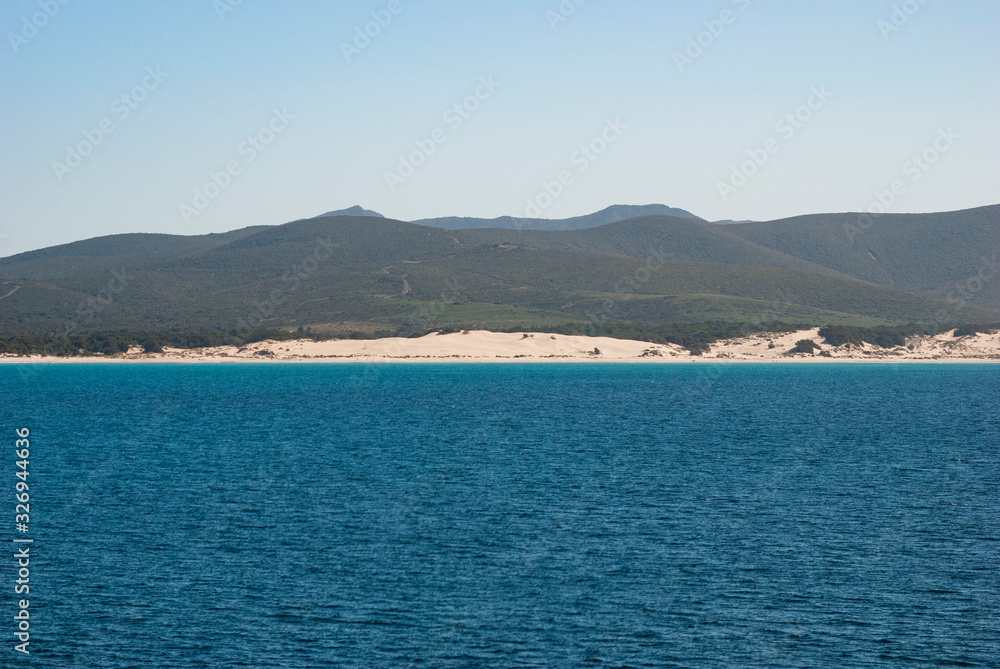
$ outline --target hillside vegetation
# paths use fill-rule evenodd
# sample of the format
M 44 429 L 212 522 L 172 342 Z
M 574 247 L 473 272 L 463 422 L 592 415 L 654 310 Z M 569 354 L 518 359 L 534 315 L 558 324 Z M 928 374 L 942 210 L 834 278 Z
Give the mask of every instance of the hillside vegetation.
M 878 216 L 847 214 L 803 216 L 776 221 L 749 223 L 720 228 L 727 234 L 779 252 L 797 257 L 859 279 L 882 285 L 952 296 L 995 308 L 1000 307 L 1000 205 L 962 211 L 932 214 L 889 214 Z
M 962 212 L 915 216 L 884 216 L 855 236 L 844 232 L 858 215 L 809 216 L 779 221 L 720 226 L 692 218 L 646 216 L 581 230 L 442 229 L 369 216 L 338 215 L 196 237 L 132 234 L 91 239 L 0 259 L 0 337 L 35 337 L 104 333 L 221 332 L 238 336 L 249 331 L 311 328 L 313 332 L 352 333 L 421 332 L 431 328 L 548 329 L 587 327 L 653 333 L 684 325 L 689 332 L 728 331 L 720 325 L 698 331 L 698 323 L 727 323 L 738 329 L 793 325 L 862 327 L 903 326 L 939 330 L 951 325 L 1000 322 L 1000 273 L 990 269 L 1000 251 L 1000 206 Z

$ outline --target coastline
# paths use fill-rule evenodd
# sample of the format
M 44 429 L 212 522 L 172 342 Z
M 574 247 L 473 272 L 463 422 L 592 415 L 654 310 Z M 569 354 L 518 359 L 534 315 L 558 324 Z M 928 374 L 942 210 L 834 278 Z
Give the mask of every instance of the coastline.
M 681 346 L 610 338 L 552 334 L 535 332 L 501 333 L 477 331 L 443 334 L 434 333 L 417 338 L 391 338 L 371 340 L 283 341 L 266 340 L 242 347 L 226 346 L 201 349 L 164 349 L 164 353 L 144 353 L 137 349 L 114 356 L 0 356 L 0 364 L 98 363 L 103 364 L 242 363 L 593 363 L 676 364 L 737 363 L 981 363 L 1000 362 L 1000 334 L 982 334 L 956 338 L 952 332 L 910 338 L 903 347 L 887 348 L 872 345 L 835 347 L 825 344 L 815 328 L 784 334 L 762 333 L 716 342 L 702 355 L 693 355 Z M 816 343 L 816 354 L 788 353 L 803 338 Z

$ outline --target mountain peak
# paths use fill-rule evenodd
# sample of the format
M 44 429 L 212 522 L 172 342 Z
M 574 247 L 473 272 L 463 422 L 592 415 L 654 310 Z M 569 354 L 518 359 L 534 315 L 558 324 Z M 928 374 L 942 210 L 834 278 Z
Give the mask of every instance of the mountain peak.
M 669 216 L 677 218 L 697 218 L 695 215 L 685 210 L 661 204 L 636 205 L 614 204 L 590 216 L 599 218 L 607 223 L 617 222 L 621 220 L 650 216 Z M 576 217 L 581 219 L 588 217 Z
M 368 217 L 385 218 L 382 214 L 371 210 L 367 210 L 357 205 L 344 209 L 327 212 L 316 217 L 317 218 L 340 216 L 355 216 Z

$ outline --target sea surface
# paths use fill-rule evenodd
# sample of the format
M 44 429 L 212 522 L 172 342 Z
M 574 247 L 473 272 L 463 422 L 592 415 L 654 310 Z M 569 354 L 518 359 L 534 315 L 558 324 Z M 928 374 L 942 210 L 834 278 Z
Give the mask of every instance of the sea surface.
M 0 665 L 7 667 L 1000 667 L 1000 364 L 462 365 L 227 364 L 222 365 L 0 365 L 0 463 L 5 541 L 31 536 L 30 657 L 14 652 L 16 566 L 9 549 L 0 554 Z M 30 428 L 30 532 L 14 531 L 15 428 Z

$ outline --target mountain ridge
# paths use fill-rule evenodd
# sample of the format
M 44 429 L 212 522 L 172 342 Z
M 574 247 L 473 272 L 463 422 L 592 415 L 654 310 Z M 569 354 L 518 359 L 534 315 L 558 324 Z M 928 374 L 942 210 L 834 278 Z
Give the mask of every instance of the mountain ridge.
M 414 224 L 451 230 L 490 228 L 526 230 L 564 231 L 593 228 L 624 220 L 646 216 L 666 216 L 697 219 L 695 215 L 685 210 L 660 204 L 640 205 L 619 205 L 610 206 L 590 214 L 562 219 L 524 218 L 505 216 L 490 219 L 471 217 L 445 217 L 414 220 Z
M 136 234 L 95 238 L 0 259 L 0 335 L 41 335 L 73 326 L 81 331 L 232 330 L 241 322 L 280 328 L 310 327 L 381 331 L 434 324 L 451 327 L 553 327 L 586 321 L 599 328 L 612 323 L 664 324 L 715 321 L 750 323 L 775 320 L 801 324 L 830 324 L 981 323 L 1000 322 L 1000 278 L 982 272 L 981 258 L 1000 254 L 1000 206 L 955 212 L 881 217 L 860 236 L 848 237 L 844 227 L 858 220 L 858 214 L 818 215 L 725 227 L 694 218 L 646 216 L 578 230 L 444 229 L 368 216 L 329 216 L 200 236 Z M 973 276 L 979 283 L 962 299 L 948 299 L 957 280 Z

